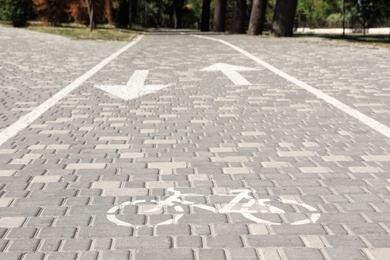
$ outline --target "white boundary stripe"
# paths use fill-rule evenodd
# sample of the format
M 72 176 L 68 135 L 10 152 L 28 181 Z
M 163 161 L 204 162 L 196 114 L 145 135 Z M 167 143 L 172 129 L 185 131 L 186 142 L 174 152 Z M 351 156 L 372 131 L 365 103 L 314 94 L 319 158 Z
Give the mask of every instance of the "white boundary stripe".
M 357 110 L 352 108 L 345 104 L 332 97 L 317 89 L 305 83 L 278 69 L 270 64 L 265 62 L 246 51 L 228 42 L 223 40 L 210 37 L 196 35 L 192 35 L 192 36 L 205 39 L 210 40 L 216 41 L 228 46 L 242 54 L 252 60 L 283 78 L 306 90 L 314 95 L 318 98 L 323 100 L 349 115 L 359 120 L 363 123 L 380 133 L 390 138 L 390 128 L 383 124 L 377 121 L 372 118 L 365 115 Z
M 118 56 L 133 46 L 141 40 L 143 36 L 141 36 L 108 57 L 95 66 L 84 74 L 78 78 L 73 82 L 55 94 L 33 110 L 29 113 L 23 116 L 14 123 L 5 129 L 0 133 L 0 146 L 2 145 L 11 138 L 16 135 L 34 121 L 63 98 L 78 87 L 96 73 Z

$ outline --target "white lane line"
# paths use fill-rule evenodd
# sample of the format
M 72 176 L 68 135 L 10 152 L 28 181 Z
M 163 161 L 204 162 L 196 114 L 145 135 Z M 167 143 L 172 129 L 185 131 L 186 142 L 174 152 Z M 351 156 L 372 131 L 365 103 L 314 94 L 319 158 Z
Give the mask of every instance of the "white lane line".
M 73 82 L 61 90 L 37 107 L 29 113 L 23 116 L 14 123 L 3 130 L 0 134 L 0 146 L 24 129 L 49 109 L 57 103 L 63 98 L 78 87 L 96 73 L 121 54 L 133 46 L 141 40 L 143 36 L 141 36 L 108 57 L 95 66 L 84 74 L 78 78 Z
M 191 36 L 205 39 L 219 42 L 225 45 L 230 47 L 235 50 L 252 60 L 283 78 L 289 81 L 311 93 L 317 97 L 332 105 L 345 113 L 357 119 L 366 125 L 370 127 L 376 131 L 384 135 L 388 138 L 390 138 L 390 128 L 383 124 L 370 117 L 365 115 L 357 110 L 352 108 L 336 99 L 313 87 L 302 81 L 297 79 L 290 75 L 280 70 L 268 63 L 263 61 L 246 51 L 224 40 L 203 36 L 195 35 Z

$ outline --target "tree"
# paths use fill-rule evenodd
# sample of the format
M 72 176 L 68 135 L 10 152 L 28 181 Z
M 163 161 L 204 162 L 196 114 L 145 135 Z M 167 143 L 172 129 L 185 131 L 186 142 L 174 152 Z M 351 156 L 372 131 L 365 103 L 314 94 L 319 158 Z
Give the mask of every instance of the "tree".
M 234 25 L 233 32 L 236 33 L 241 34 L 245 33 L 246 12 L 246 0 L 235 0 L 235 4 L 234 21 Z
M 210 17 L 210 8 L 211 0 L 203 0 L 202 3 L 201 23 L 201 31 L 210 31 L 210 25 L 209 21 Z
M 183 12 L 184 0 L 173 0 L 174 18 L 174 28 L 177 29 L 182 28 L 183 24 Z
M 95 27 L 94 11 L 94 7 L 93 0 L 87 0 L 87 6 L 89 18 L 90 31 L 92 32 Z
M 126 27 L 130 24 L 129 17 L 129 1 L 127 0 L 120 0 L 119 5 L 117 12 L 116 19 L 117 25 L 120 27 Z
M 277 0 L 275 8 L 273 20 L 272 24 L 271 33 L 273 36 L 280 37 L 291 37 L 293 34 L 293 28 L 295 15 L 297 4 L 297 0 Z
M 213 28 L 215 32 L 223 32 L 225 31 L 226 15 L 227 4 L 227 0 L 216 0 L 214 15 L 214 19 Z
M 30 0 L 0 0 L 0 20 L 12 21 L 11 22 L 14 27 L 23 27 L 27 26 L 28 22 L 28 20 L 31 16 L 33 12 L 32 1 Z
M 76 23 L 86 25 L 88 25 L 89 21 L 88 13 L 85 1 L 73 1 L 69 3 L 69 7 L 68 11 L 69 13 L 73 18 L 75 22 Z
M 389 13 L 390 7 L 384 0 L 360 0 L 356 2 L 356 7 L 358 19 L 363 29 L 365 35 L 365 29 L 370 27 L 377 26 L 384 22 L 385 18 L 389 19 L 390 11 Z
M 264 27 L 265 18 L 266 14 L 267 0 L 253 0 L 252 9 L 250 18 L 248 32 L 246 32 L 250 35 L 261 35 L 263 31 Z
M 105 22 L 105 6 L 106 0 L 86 0 L 88 13 L 90 30 L 91 32 L 96 28 L 96 24 Z
M 73 18 L 75 22 L 81 24 L 90 26 L 91 31 L 96 28 L 96 24 L 101 24 L 107 22 L 106 15 L 106 10 L 105 6 L 106 0 L 82 0 L 84 1 L 76 0 L 67 0 L 69 3 L 69 7 L 67 11 Z
M 105 0 L 105 15 L 107 19 L 109 24 L 112 24 L 113 20 L 112 7 L 112 0 Z
M 54 25 L 54 26 L 59 25 L 63 22 L 68 21 L 68 16 L 67 11 L 69 7 L 69 1 L 59 0 L 33 0 L 34 6 L 36 11 L 38 15 L 44 23 Z

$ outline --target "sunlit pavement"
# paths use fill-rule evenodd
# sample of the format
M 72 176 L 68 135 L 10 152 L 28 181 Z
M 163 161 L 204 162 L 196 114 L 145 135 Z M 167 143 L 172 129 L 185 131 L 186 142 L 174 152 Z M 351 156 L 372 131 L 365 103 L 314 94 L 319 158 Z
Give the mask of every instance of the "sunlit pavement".
M 150 33 L 131 42 L 75 41 L 56 36 L 0 27 L 0 252 L 0 259 L 373 259 L 390 259 L 390 49 L 314 38 L 275 39 L 237 35 L 196 34 L 190 31 Z

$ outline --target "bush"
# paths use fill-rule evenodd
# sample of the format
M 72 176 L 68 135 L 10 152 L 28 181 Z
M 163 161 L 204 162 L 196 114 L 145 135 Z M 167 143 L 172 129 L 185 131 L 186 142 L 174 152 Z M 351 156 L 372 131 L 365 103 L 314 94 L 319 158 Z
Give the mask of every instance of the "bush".
M 23 27 L 27 26 L 29 18 L 32 16 L 33 12 L 32 1 L 30 0 L 0 0 L 0 20 L 11 21 L 12 25 L 16 27 Z

